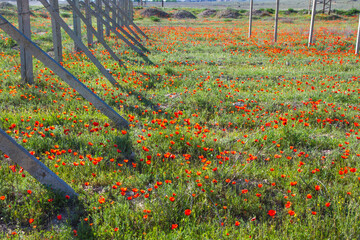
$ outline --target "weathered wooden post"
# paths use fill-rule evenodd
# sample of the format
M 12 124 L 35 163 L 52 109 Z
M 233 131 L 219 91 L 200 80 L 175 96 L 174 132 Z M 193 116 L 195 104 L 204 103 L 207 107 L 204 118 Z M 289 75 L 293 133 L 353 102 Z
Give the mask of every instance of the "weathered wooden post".
M 20 145 L 12 138 L 1 129 L 0 130 L 0 150 L 11 158 L 13 161 L 19 165 L 37 180 L 42 184 L 49 186 L 53 189 L 60 191 L 72 197 L 76 197 L 77 195 L 75 191 L 66 183 L 61 179 L 44 164 L 28 152 L 25 148 Z
M 97 17 L 97 30 L 99 34 L 100 37 L 103 38 L 103 29 L 102 18 L 99 14 Z M 96 0 L 96 4 L 100 9 L 102 8 L 102 4 L 101 0 Z
M 281 0 L 276 0 L 276 6 L 275 19 L 274 34 L 274 42 L 277 42 L 277 37 L 278 33 L 277 35 L 278 29 L 278 19 L 279 5 L 279 1 Z
M 109 53 L 113 58 L 114 60 L 119 62 L 121 65 L 122 63 L 121 61 L 113 51 L 107 44 L 104 40 L 104 39 L 100 37 L 98 32 L 93 28 L 91 24 L 81 12 L 80 9 L 76 8 L 72 0 L 68 0 L 68 2 L 75 12 L 81 19 L 85 24 L 88 30 L 88 34 L 89 32 L 91 35 L 91 37 L 93 33 L 98 40 L 104 47 Z
M 22 44 L 38 59 L 47 67 L 60 77 L 64 81 L 92 104 L 96 108 L 113 121 L 118 129 L 124 128 L 128 128 L 128 122 L 123 118 L 113 109 L 89 89 L 81 82 L 74 76 L 42 50 L 33 42 L 18 30 L 3 17 L 0 14 L 0 28 L 4 30 L 8 35 L 16 41 Z M 40 0 L 44 6 L 48 8 L 52 6 L 45 4 L 48 3 L 44 0 Z M 65 29 L 71 31 L 71 36 L 76 37 L 74 33 L 70 29 Z M 62 19 L 60 17 L 56 20 Z
M 252 21 L 253 5 L 253 0 L 250 0 L 250 4 L 249 17 L 249 30 L 248 37 L 251 38 L 252 28 Z
M 105 5 L 105 12 L 110 18 L 110 8 L 108 4 L 106 4 Z M 106 36 L 110 36 L 110 28 L 107 26 L 105 26 L 106 30 L 105 29 L 105 34 Z M 108 3 L 108 0 L 104 0 L 107 2 Z
M 313 34 L 314 24 L 316 12 L 316 4 L 317 0 L 313 0 L 312 12 L 311 19 L 309 34 L 308 45 L 309 48 L 313 42 Z
M 359 15 L 359 22 L 357 36 L 356 47 L 355 54 L 358 55 L 360 50 L 360 13 Z
M 133 6 L 133 1 L 129 1 L 130 5 L 130 15 L 131 23 L 133 20 L 134 9 Z
M 73 12 L 73 30 L 76 36 L 81 40 L 81 26 L 80 19 L 74 11 Z M 74 46 L 75 52 L 80 52 L 81 50 L 77 43 L 75 41 L 75 48 Z M 79 8 L 79 0 L 74 0 L 75 6 Z
M 19 29 L 24 35 L 30 39 L 31 39 L 30 19 L 29 0 L 17 0 L 18 16 Z M 29 84 L 33 84 L 33 69 L 32 56 L 29 51 L 26 50 L 24 45 L 20 43 L 20 48 L 21 70 L 21 75 L 22 81 Z
M 70 29 L 70 28 L 65 22 L 52 8 L 48 3 L 47 0 L 39 0 L 43 5 L 49 12 L 54 19 L 55 17 L 55 19 L 65 31 L 72 39 L 77 45 L 80 49 L 80 51 L 83 51 L 86 55 L 94 64 L 107 79 L 115 86 L 117 86 L 117 82 L 113 77 L 103 66 L 97 59 L 93 54 L 82 42 L 80 38 L 76 36 L 75 32 Z M 77 15 L 75 11 L 76 11 L 74 7 L 74 15 L 75 13 Z M 75 7 L 75 2 L 74 5 Z
M 132 24 L 135 28 L 138 31 L 142 34 L 143 34 L 141 30 L 137 27 L 127 15 L 127 14 L 122 11 L 119 7 L 113 4 L 113 9 L 117 9 L 119 14 L 120 15 L 124 17 L 125 21 L 125 25 L 124 25 L 129 31 L 136 39 L 140 40 L 140 38 L 132 29 L 129 25 L 130 24 Z M 108 2 L 107 2 L 104 0 L 102 0 L 105 5 L 108 6 L 109 6 Z M 108 21 L 115 23 L 117 23 L 112 20 L 114 19 L 109 18 L 110 20 Z M 120 29 L 121 32 L 124 29 Z M 146 38 L 148 37 L 144 34 Z M 120 26 L 117 27 L 120 28 Z M 114 27 L 114 24 L 113 25 Z
M 112 31 L 120 38 L 130 47 L 141 55 L 143 55 L 143 53 L 138 51 L 140 49 L 136 49 L 136 47 L 124 37 L 116 30 L 116 26 L 118 30 L 119 30 L 132 41 L 137 45 L 144 51 L 149 52 L 142 44 L 133 37 L 131 35 L 115 22 L 108 16 L 105 14 L 103 10 L 99 8 L 96 4 L 92 3 L 90 5 L 94 8 L 96 12 L 94 14 L 98 16 L 101 16 L 100 20 L 101 20 L 104 25 L 109 25 L 110 27 L 109 23 L 112 22 L 113 24 L 113 26 L 111 26 Z M 108 21 L 105 21 L 102 17 L 103 17 Z M 39 0 L 41 1 L 43 0 Z
M 92 19 L 90 11 L 86 8 L 85 7 L 85 11 L 86 19 L 89 24 L 89 26 L 87 28 L 87 38 L 88 46 L 94 45 L 93 44 L 93 35 L 90 29 L 88 29 L 92 27 Z M 90 5 L 90 0 L 85 0 L 85 5 L 90 6 L 89 3 Z
M 62 46 L 61 33 L 61 29 L 59 23 L 53 18 L 51 18 L 52 30 L 52 34 L 54 53 L 54 59 L 59 63 L 63 61 L 62 54 Z M 59 13 L 59 7 L 58 0 L 49 0 L 50 4 L 57 13 Z
M 121 25 L 121 17 L 119 13 L 119 10 L 115 11 L 117 12 L 116 17 L 116 23 L 119 25 Z M 113 4 L 117 6 L 119 6 L 120 2 L 120 0 L 113 0 Z
M 119 5 L 120 9 L 124 11 L 124 0 L 119 0 Z M 121 14 L 119 15 L 121 20 L 120 21 L 121 24 L 120 25 L 121 27 L 124 26 L 124 22 L 125 24 L 124 20 L 124 16 Z
M 132 9 L 129 7 L 131 7 L 130 4 L 130 0 L 126 0 L 126 13 L 127 13 L 125 17 L 125 21 L 127 25 L 128 25 L 131 23 L 127 20 L 130 19 L 130 17 Z

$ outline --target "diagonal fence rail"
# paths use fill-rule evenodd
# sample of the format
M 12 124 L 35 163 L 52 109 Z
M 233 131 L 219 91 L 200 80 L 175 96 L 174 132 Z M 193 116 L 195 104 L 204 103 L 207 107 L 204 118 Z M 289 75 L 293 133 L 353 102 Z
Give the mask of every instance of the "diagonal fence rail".
M 53 172 L 44 164 L 28 152 L 25 148 L 20 145 L 4 131 L 0 128 L 0 150 L 7 155 L 16 163 L 22 167 L 25 170 L 42 184 L 50 187 L 55 190 L 62 192 L 70 196 L 76 197 L 77 195 L 75 191 L 65 182 L 60 178 Z

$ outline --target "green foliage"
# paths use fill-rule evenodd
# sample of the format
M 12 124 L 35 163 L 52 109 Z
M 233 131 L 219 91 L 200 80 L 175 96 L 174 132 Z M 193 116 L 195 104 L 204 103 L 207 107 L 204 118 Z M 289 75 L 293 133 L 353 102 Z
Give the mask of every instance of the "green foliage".
M 70 18 L 71 16 L 71 14 L 69 13 L 61 13 L 61 15 L 60 13 L 61 17 L 66 18 Z
M 0 48 L 3 49 L 10 49 L 16 46 L 17 45 L 16 41 L 11 38 L 6 38 L 4 39 L 0 39 Z
M 274 14 L 275 12 L 276 11 L 272 8 L 268 8 L 265 10 L 271 14 Z
M 360 12 L 360 10 L 356 9 L 357 8 L 353 8 L 351 9 L 347 11 L 346 11 L 345 15 L 347 16 L 351 16 L 358 15 Z
M 0 33 L 1 64 L 0 79 L 0 127 L 72 187 L 79 195 L 78 200 L 68 199 L 62 194 L 55 193 L 39 183 L 9 157 L 0 152 L 0 226 L 6 226 L 6 232 L 0 231 L 0 238 L 39 239 L 251 239 L 312 239 L 356 239 L 360 234 L 358 190 L 360 186 L 359 177 L 359 82 L 358 57 L 353 55 L 355 38 L 353 30 L 358 26 L 357 18 L 344 17 L 339 22 L 317 21 L 316 44 L 308 48 L 305 26 L 310 16 L 287 16 L 294 24 L 282 24 L 278 42 L 273 44 L 271 36 L 274 26 L 261 22 L 253 27 L 253 35 L 249 40 L 247 28 L 248 19 L 216 20 L 211 21 L 164 19 L 155 24 L 147 18 L 136 22 L 150 37 L 144 44 L 150 51 L 148 57 L 155 65 L 147 64 L 144 59 L 112 35 L 105 39 L 123 63 L 115 62 L 100 44 L 94 44 L 91 50 L 118 82 L 118 86 L 112 86 L 83 53 L 74 53 L 72 40 L 65 34 L 63 38 L 64 62 L 61 64 L 130 123 L 129 129 L 120 129 L 42 63 L 34 58 L 34 85 L 21 83 L 20 56 L 12 40 L 4 32 Z M 51 20 L 37 15 L 32 20 L 32 39 L 46 50 L 52 49 Z M 274 216 L 269 216 L 269 210 L 277 211 Z M 71 26 L 72 18 L 64 19 Z M 14 16 L 12 23 L 18 23 Z
M 159 17 L 155 16 L 150 16 L 150 19 L 155 22 L 159 22 L 161 19 Z
M 297 11 L 292 8 L 288 8 L 290 9 L 286 10 L 290 13 L 297 13 Z
M 333 10 L 335 14 L 341 15 L 350 16 L 358 15 L 360 12 L 360 10 L 359 10 L 355 8 L 352 8 L 348 10 L 343 10 L 335 9 Z

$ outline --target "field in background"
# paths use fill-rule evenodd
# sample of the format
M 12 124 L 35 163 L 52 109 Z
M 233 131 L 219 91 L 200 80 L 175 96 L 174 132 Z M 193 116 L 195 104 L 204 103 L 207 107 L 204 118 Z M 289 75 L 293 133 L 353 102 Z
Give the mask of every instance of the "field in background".
M 249 10 L 249 1 L 241 1 L 237 2 L 232 2 L 165 2 L 164 5 L 165 8 L 199 8 L 220 9 L 229 7 L 237 9 L 244 9 Z M 309 0 L 301 0 L 297 1 L 293 0 L 280 0 L 280 10 L 286 10 L 290 8 L 301 10 L 302 9 L 309 9 Z M 332 2 L 332 9 L 349 10 L 347 9 L 355 8 L 360 9 L 360 2 L 351 0 L 338 0 Z M 263 8 L 275 8 L 275 0 L 270 0 L 258 1 L 254 0 L 254 8 L 255 10 Z M 161 1 L 159 2 L 147 2 L 147 6 L 152 6 L 161 7 Z M 319 5 L 319 9 L 322 9 L 322 6 Z M 136 2 L 133 6 L 137 6 Z
M 206 1 L 204 2 L 165 2 L 164 5 L 165 8 L 198 8 L 221 9 L 230 7 L 237 9 L 249 9 L 249 1 L 218 2 L 213 2 Z M 301 0 L 297 1 L 291 0 L 281 0 L 280 3 L 280 10 L 286 10 L 290 8 L 299 10 L 304 9 L 309 9 L 309 0 Z M 348 10 L 352 8 L 360 9 L 360 1 L 354 0 L 333 0 L 332 5 L 332 9 L 344 10 Z M 254 0 L 254 10 L 265 8 L 275 8 L 275 0 L 260 0 L 258 1 Z M 145 7 L 161 7 L 161 1 L 157 2 L 146 2 Z M 41 3 L 38 1 L 30 1 L 30 6 L 41 6 Z M 16 1 L 4 0 L 0 0 L 0 2 L 8 2 L 12 4 L 16 5 Z M 62 0 L 58 2 L 60 5 L 68 3 Z M 138 2 L 134 2 L 134 7 L 140 6 Z M 322 9 L 321 3 L 318 9 Z
M 64 34 L 64 66 L 130 122 L 130 130 L 117 130 L 112 123 L 40 62 L 34 59 L 35 84 L 31 86 L 20 83 L 20 60 L 17 43 L 0 31 L 0 127 L 65 180 L 80 195 L 78 200 L 48 191 L 12 161 L 11 157 L 0 153 L 0 238 L 37 239 L 279 239 L 357 239 L 360 235 L 359 208 L 360 166 L 359 99 L 360 87 L 359 56 L 353 55 L 359 16 L 338 16 L 335 21 L 319 13 L 315 27 L 315 44 L 307 48 L 309 15 L 281 14 L 279 24 L 279 42 L 273 43 L 273 16 L 255 16 L 252 39 L 247 38 L 247 18 L 244 14 L 237 19 L 201 18 L 196 19 L 144 18 L 137 9 L 135 16 L 136 23 L 152 38 L 144 45 L 152 51 L 148 56 L 155 64 L 150 66 L 113 35 L 105 39 L 122 60 L 123 65 L 113 61 L 105 50 L 96 43 L 91 49 L 120 84 L 119 88 L 114 88 L 99 72 L 83 53 L 73 53 L 73 42 Z M 43 9 L 32 10 L 32 37 L 47 53 L 52 54 L 51 20 Z M 12 8 L 1 12 L 16 25 L 18 15 Z M 61 15 L 71 25 L 71 12 L 61 9 Z M 202 9 L 190 9 L 198 16 Z M 165 9 L 170 13 L 176 13 L 177 9 Z

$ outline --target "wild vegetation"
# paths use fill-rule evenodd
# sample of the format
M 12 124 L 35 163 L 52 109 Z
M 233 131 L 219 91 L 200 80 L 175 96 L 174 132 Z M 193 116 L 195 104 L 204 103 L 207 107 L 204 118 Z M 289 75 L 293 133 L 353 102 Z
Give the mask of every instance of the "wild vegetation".
M 116 129 L 113 123 L 98 111 L 39 61 L 34 59 L 35 84 L 22 84 L 20 74 L 20 58 L 17 43 L 0 31 L 0 127 L 45 164 L 78 193 L 78 199 L 53 192 L 40 184 L 11 160 L 11 156 L 0 154 L 0 237 L 5 238 L 32 239 L 243 239 L 357 239 L 360 235 L 359 209 L 360 165 L 359 131 L 360 89 L 359 56 L 354 55 L 358 16 L 343 16 L 338 20 L 318 19 L 315 25 L 315 43 L 307 48 L 309 16 L 297 14 L 280 15 L 278 43 L 273 42 L 273 16 L 262 16 L 255 18 L 252 39 L 247 38 L 247 17 L 241 15 L 236 19 L 203 18 L 180 20 L 170 18 L 143 18 L 136 10 L 135 21 L 151 39 L 144 44 L 151 52 L 148 56 L 154 65 L 148 64 L 112 34 L 106 40 L 122 60 L 122 63 L 115 62 L 99 44 L 90 47 L 95 55 L 120 83 L 118 88 L 113 87 L 100 73 L 84 54 L 72 52 L 73 43 L 64 33 L 64 67 L 129 121 L 130 129 Z M 52 52 L 51 21 L 43 10 L 37 9 L 32 16 L 32 39 L 48 52 Z M 16 15 L 8 14 L 8 18 L 16 25 Z M 71 11 L 61 10 L 63 17 L 71 16 Z M 170 15 L 178 10 L 170 9 Z M 65 18 L 70 24 L 72 18 Z

